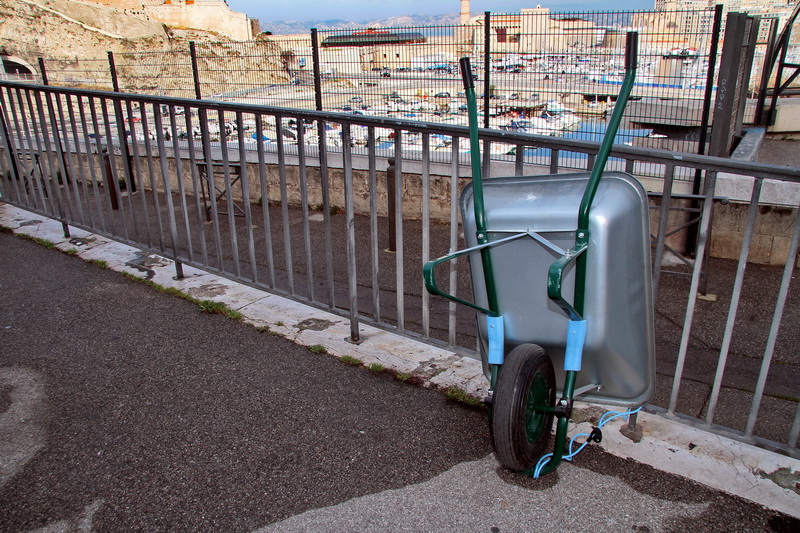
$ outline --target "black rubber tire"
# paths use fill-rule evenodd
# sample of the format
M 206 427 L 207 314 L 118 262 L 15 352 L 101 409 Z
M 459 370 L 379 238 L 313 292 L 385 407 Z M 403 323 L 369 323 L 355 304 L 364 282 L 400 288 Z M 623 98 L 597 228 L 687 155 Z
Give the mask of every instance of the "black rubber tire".
M 506 357 L 498 376 L 493 396 L 492 409 L 492 426 L 494 445 L 497 458 L 501 464 L 513 470 L 522 471 L 532 468 L 542 455 L 547 454 L 554 417 L 552 413 L 536 412 L 534 408 L 542 405 L 555 406 L 556 386 L 555 374 L 551 360 L 542 347 L 532 344 L 524 344 L 513 349 Z

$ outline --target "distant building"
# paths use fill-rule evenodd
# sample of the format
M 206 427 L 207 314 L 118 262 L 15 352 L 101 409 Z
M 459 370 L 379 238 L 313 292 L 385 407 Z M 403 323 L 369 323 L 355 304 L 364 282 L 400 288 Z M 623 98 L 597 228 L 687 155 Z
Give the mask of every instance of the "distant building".
M 419 32 L 391 32 L 387 30 L 371 29 L 357 31 L 343 35 L 335 35 L 327 37 L 321 43 L 322 47 L 363 46 L 392 45 L 403 44 L 412 44 L 425 43 L 427 38 Z

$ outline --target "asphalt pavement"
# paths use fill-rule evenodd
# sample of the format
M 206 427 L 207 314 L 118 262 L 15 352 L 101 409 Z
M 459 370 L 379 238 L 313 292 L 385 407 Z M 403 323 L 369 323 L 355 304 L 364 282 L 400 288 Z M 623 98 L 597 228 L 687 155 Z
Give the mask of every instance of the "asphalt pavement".
M 451 400 L 442 392 L 399 381 L 391 372 L 373 372 L 222 315 L 204 312 L 195 304 L 70 255 L 9 234 L 0 234 L 0 525 L 0 531 L 477 531 L 798 531 L 800 522 L 791 517 L 631 460 L 609 455 L 596 444 L 553 474 L 534 480 L 498 467 L 492 452 L 485 410 Z

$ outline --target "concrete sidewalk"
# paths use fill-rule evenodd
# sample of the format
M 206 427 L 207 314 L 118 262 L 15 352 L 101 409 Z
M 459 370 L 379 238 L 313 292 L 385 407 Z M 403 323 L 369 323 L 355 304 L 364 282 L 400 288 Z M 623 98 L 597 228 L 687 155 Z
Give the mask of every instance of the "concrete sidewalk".
M 401 383 L 384 373 L 375 375 L 303 348 L 320 345 L 333 357 L 349 356 L 414 376 L 431 388 L 456 387 L 481 397 L 487 385 L 478 362 L 363 325 L 363 344 L 348 343 L 349 325 L 342 318 L 187 267 L 185 279 L 174 281 L 174 265 L 168 260 L 75 229 L 66 240 L 58 223 L 2 204 L 0 226 L 47 241 L 86 260 L 103 261 L 110 270 L 123 271 L 198 298 L 220 301 L 243 314 L 247 324 L 197 312 L 196 306 L 62 254 L 6 235 L 0 236 L 0 265 L 4 304 L 0 429 L 3 433 L 0 486 L 0 530 L 95 530 L 144 529 L 148 530 L 387 531 L 588 530 L 792 530 L 800 517 L 799 462 L 646 413 L 639 417 L 645 435 L 637 444 L 618 433 L 621 421 L 605 427 L 602 448 L 618 457 L 591 448 L 543 480 L 530 480 L 499 468 L 491 453 L 484 412 L 447 400 L 444 394 Z M 252 325 L 270 329 L 281 336 L 263 334 Z M 13 426 L 18 414 L 29 426 Z M 773 511 L 728 495 L 734 493 Z M 671 474 L 699 481 L 703 487 Z

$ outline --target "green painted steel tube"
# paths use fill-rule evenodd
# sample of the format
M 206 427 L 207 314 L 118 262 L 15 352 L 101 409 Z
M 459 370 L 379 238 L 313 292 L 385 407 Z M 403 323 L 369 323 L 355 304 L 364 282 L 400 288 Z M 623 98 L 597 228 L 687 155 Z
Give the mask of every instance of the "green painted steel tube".
M 637 32 L 628 32 L 626 41 L 625 76 L 617 101 L 595 161 L 579 210 L 578 223 L 578 230 L 588 230 L 589 224 L 589 211 L 603 173 L 628 100 L 635 80 L 638 36 Z
M 480 146 L 478 131 L 477 103 L 469 57 L 460 59 L 460 67 L 467 101 L 469 121 L 471 166 L 473 183 L 473 203 L 478 244 L 488 243 L 487 226 L 484 201 Z M 496 287 L 491 260 L 490 249 L 481 249 L 481 256 L 487 295 L 488 307 L 494 313 L 499 313 Z
M 590 241 L 589 222 L 589 212 L 608 159 L 618 129 L 635 80 L 638 37 L 636 32 L 627 33 L 625 62 L 626 74 L 612 116 L 607 128 L 579 208 L 575 252 L 582 246 L 587 247 Z M 575 288 L 574 309 L 570 310 L 567 305 L 565 309 L 572 319 L 573 312 L 579 317 L 583 317 L 586 288 L 588 250 L 577 256 L 575 270 Z M 565 416 L 559 416 L 553 455 L 542 469 L 539 475 L 544 475 L 556 469 L 561 461 L 566 444 L 569 419 Z M 566 257 L 556 261 L 550 270 L 548 280 L 548 294 L 552 300 L 555 296 L 565 304 L 561 295 L 560 285 L 563 268 L 558 267 L 559 263 L 567 263 L 570 259 Z M 567 370 L 561 401 L 568 403 L 572 402 L 577 372 Z

